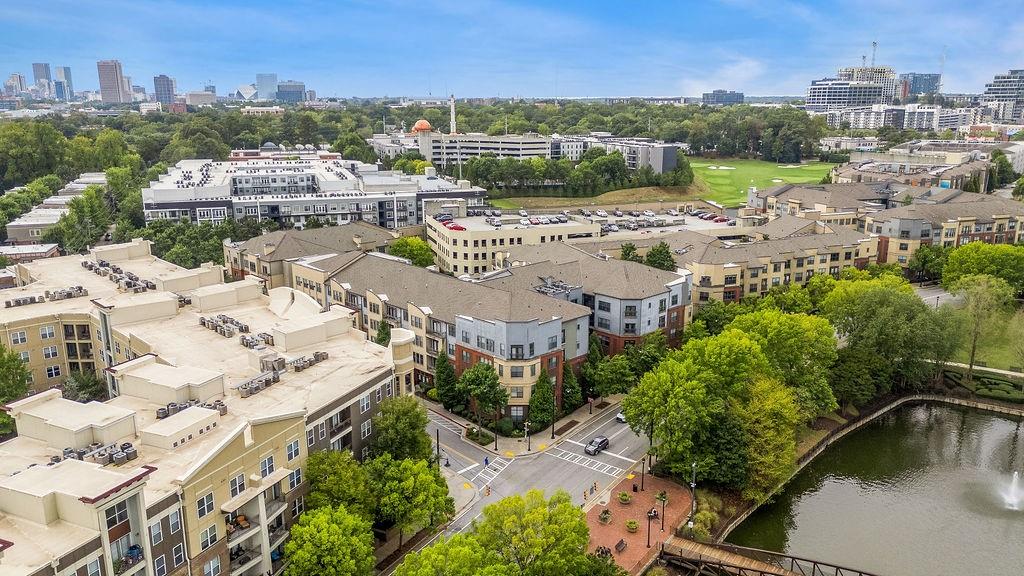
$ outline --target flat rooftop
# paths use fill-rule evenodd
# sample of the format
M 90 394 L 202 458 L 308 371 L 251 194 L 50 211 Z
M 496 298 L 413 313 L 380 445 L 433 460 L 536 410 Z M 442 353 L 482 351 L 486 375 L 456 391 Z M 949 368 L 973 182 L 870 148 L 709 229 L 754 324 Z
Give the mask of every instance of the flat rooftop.
M 69 209 L 37 206 L 35 208 L 9 223 L 8 226 L 20 226 L 49 225 L 56 224 L 63 215 L 68 213 Z
M 592 222 L 586 222 L 569 218 L 567 223 L 555 222 L 547 224 L 529 225 L 525 226 L 519 223 L 523 218 L 515 214 L 509 214 L 507 210 L 504 215 L 500 217 L 502 224 L 501 230 L 533 228 L 558 230 L 560 232 L 572 233 L 572 229 L 589 229 L 600 225 Z M 473 217 L 455 218 L 453 222 L 473 231 L 494 231 L 495 227 L 487 222 L 487 217 Z M 526 219 L 546 217 L 550 218 L 559 213 L 555 212 L 551 214 L 532 213 Z M 435 221 L 436 225 L 444 226 Z

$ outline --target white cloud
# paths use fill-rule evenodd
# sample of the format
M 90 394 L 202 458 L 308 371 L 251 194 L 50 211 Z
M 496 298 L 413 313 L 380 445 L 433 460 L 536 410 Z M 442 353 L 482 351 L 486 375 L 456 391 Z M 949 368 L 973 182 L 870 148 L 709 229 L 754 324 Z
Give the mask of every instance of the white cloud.
M 722 89 L 743 91 L 747 87 L 753 85 L 765 72 L 765 66 L 761 61 L 748 57 L 736 57 L 736 58 L 706 72 L 692 71 L 678 83 L 681 95 L 696 96 L 714 89 Z

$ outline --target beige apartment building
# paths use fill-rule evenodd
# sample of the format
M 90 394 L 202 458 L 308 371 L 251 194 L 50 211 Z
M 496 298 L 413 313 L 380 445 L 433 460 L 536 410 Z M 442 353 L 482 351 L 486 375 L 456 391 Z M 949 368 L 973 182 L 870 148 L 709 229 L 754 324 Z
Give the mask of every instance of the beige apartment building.
M 890 182 L 875 183 L 821 184 L 788 184 L 760 190 L 755 187 L 748 188 L 747 207 L 758 213 L 772 217 L 791 216 L 823 223 L 830 226 L 856 227 L 861 216 L 888 208 L 890 199 L 904 187 Z
M 90 294 L 35 302 L 12 308 L 20 313 L 38 306 L 41 314 L 75 328 L 88 326 L 94 366 L 106 377 L 111 400 L 83 403 L 62 399 L 60 389 L 46 389 L 8 405 L 20 435 L 0 445 L 0 574 L 19 576 L 159 576 L 192 574 L 242 576 L 280 575 L 285 567 L 282 551 L 289 527 L 305 508 L 304 464 L 309 453 L 323 449 L 349 450 L 365 458 L 374 433 L 372 419 L 383 399 L 412 392 L 412 333 L 395 329 L 390 348 L 377 346 L 356 328 L 355 312 L 341 306 L 324 307 L 290 288 L 269 289 L 253 278 L 224 285 L 219 265 L 185 271 L 150 255 L 148 242 L 139 240 L 92 251 L 88 256 L 65 256 L 18 266 L 19 288 L 0 291 L 0 300 L 49 286 L 54 277 L 89 289 Z M 19 340 L 13 349 L 35 351 L 46 343 Z M 58 308 L 62 303 L 74 311 L 67 318 Z

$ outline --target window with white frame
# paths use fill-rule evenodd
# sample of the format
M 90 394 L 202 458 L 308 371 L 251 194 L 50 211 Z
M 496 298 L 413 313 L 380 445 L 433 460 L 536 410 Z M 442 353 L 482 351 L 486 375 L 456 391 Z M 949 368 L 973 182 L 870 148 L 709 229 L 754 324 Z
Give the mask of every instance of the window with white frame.
M 286 450 L 287 456 L 287 460 L 290 461 L 298 457 L 299 455 L 299 440 L 295 440 L 288 444 Z
M 365 396 L 360 398 L 359 403 L 360 414 L 367 412 L 370 407 L 370 395 L 368 394 Z
M 45 340 L 46 339 L 50 339 L 54 337 L 55 333 L 53 326 L 45 326 L 40 328 L 40 338 Z
M 176 567 L 184 562 L 184 557 L 183 544 L 179 544 L 175 545 L 172 551 L 173 566 Z
M 52 366 L 48 366 L 46 369 L 46 373 L 48 378 L 55 378 L 61 376 L 61 367 L 57 365 Z
M 321 440 L 326 438 L 327 434 L 327 429 L 326 422 L 322 422 L 316 425 L 317 431 L 317 437 Z
M 58 351 L 56 346 L 48 346 L 43 349 L 43 354 L 45 359 L 52 359 L 58 357 Z
M 213 511 L 214 507 L 214 497 L 212 492 L 200 497 L 197 501 L 197 512 L 198 518 L 201 518 Z
M 209 561 L 204 564 L 203 569 L 203 576 L 220 576 L 221 572 L 221 563 L 219 557 L 215 557 Z
M 291 511 L 293 518 L 298 517 L 304 510 L 304 499 L 301 495 L 293 501 Z
M 365 439 L 371 435 L 372 431 L 372 420 L 368 419 L 361 424 L 360 428 L 361 438 Z
M 315 435 L 315 429 L 311 428 L 306 432 L 307 446 L 312 447 L 315 443 L 316 438 Z
M 151 544 L 156 545 L 163 541 L 163 537 L 161 521 L 157 519 L 157 521 L 150 525 Z
M 375 391 L 376 402 L 379 404 L 382 401 L 383 389 L 382 387 L 378 387 Z
M 20 360 L 24 363 L 29 363 L 30 361 L 30 352 L 28 351 L 20 351 L 19 354 Z
M 95 559 L 87 564 L 86 569 L 86 576 L 100 576 L 101 572 L 101 568 L 100 559 Z
M 289 489 L 293 489 L 299 485 L 302 481 L 302 472 L 301 468 L 296 468 L 289 476 Z
M 240 474 L 232 478 L 229 482 L 229 487 L 230 495 L 232 498 L 237 496 L 245 490 L 245 478 L 244 474 Z
M 169 530 L 171 534 L 177 533 L 181 527 L 181 516 L 179 510 L 175 510 L 170 513 L 168 517 L 169 521 Z
M 393 382 L 392 380 L 388 380 L 385 385 L 385 396 L 389 398 L 393 396 Z
M 27 335 L 25 331 L 11 332 L 11 339 L 12 345 L 23 344 L 27 341 Z
M 160 555 L 154 559 L 154 566 L 155 576 L 166 576 L 167 572 L 166 562 L 165 555 Z
M 107 528 L 110 529 L 120 524 L 128 519 L 127 503 L 122 501 L 107 509 L 106 509 L 105 513 Z
M 206 550 L 217 541 L 217 529 L 216 525 L 212 525 L 201 532 L 200 537 L 201 550 Z
M 266 477 L 274 471 L 274 460 L 273 455 L 271 455 L 261 461 L 260 466 L 260 471 L 261 477 Z

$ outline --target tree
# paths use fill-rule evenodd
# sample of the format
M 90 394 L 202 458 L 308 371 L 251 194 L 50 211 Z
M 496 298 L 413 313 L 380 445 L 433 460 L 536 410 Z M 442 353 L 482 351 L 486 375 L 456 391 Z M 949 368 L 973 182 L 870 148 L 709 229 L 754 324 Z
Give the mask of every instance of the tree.
M 1024 310 L 1018 310 L 1011 319 L 1006 329 L 1006 337 L 1010 344 L 1010 348 L 1013 358 L 1016 362 L 1016 369 L 1019 370 L 1024 366 Z
M 406 530 L 416 527 L 436 525 L 454 514 L 454 501 L 448 494 L 447 484 L 437 468 L 431 465 L 425 460 L 394 460 L 388 453 L 375 458 L 366 465 L 373 493 L 377 496 L 377 507 L 375 516 L 378 521 L 390 522 L 399 527 L 400 534 L 399 549 Z
M 375 456 L 386 454 L 397 460 L 404 459 L 420 459 L 429 460 L 432 456 L 432 441 L 425 429 L 429 421 L 426 411 L 413 395 L 385 399 L 381 404 L 379 413 L 372 418 L 372 426 L 376 433 L 372 445 L 372 452 Z
M 642 263 L 644 261 L 643 257 L 638 254 L 635 244 L 628 242 L 622 244 L 620 248 L 620 259 L 627 261 L 638 262 Z
M 437 391 L 438 399 L 447 410 L 452 410 L 458 406 L 465 406 L 468 401 L 468 393 L 456 377 L 455 371 L 446 353 L 442 352 L 438 356 L 435 365 L 435 376 L 434 381 Z
M 951 290 L 962 277 L 984 274 L 1004 279 L 1018 295 L 1024 291 L 1024 245 L 992 244 L 981 242 L 970 242 L 951 251 L 943 268 L 942 281 L 947 290 Z
M 762 350 L 769 350 L 768 359 L 785 385 L 792 388 L 804 420 L 811 420 L 837 409 L 836 400 L 829 385 L 829 369 L 837 357 L 837 345 L 834 329 L 825 318 L 803 314 L 788 314 L 776 309 L 766 309 L 738 316 L 726 328 L 737 329 L 753 336 L 758 342 Z
M 1018 179 L 1013 188 L 1012 193 L 1013 198 L 1019 201 L 1024 199 L 1024 176 L 1023 178 Z
M 877 393 L 875 381 L 876 375 L 880 379 L 886 377 L 885 366 L 879 366 L 875 356 L 865 349 L 847 346 L 839 350 L 836 362 L 832 365 L 830 381 L 834 395 L 838 403 L 845 407 L 851 406 L 862 406 L 874 398 Z
M 748 434 L 749 440 L 747 455 L 747 482 L 742 492 L 744 497 L 760 503 L 764 502 L 795 468 L 796 460 L 796 427 L 800 420 L 799 410 L 789 389 L 777 382 L 764 378 L 755 380 L 750 392 L 749 401 L 738 408 L 738 416 Z
M 372 519 L 377 504 L 370 490 L 369 478 L 364 467 L 359 464 L 348 450 L 324 450 L 314 452 L 308 457 L 306 472 L 310 487 L 310 491 L 306 498 L 308 509 L 344 507 L 347 511 L 367 519 Z
M 667 243 L 663 242 L 659 243 L 651 247 L 646 256 L 645 263 L 649 266 L 663 270 L 674 272 L 677 268 L 670 249 Z
M 630 366 L 629 359 L 624 355 L 620 354 L 608 357 L 601 361 L 593 375 L 593 390 L 601 397 L 626 392 L 635 384 L 636 378 Z
M 0 405 L 21 399 L 28 393 L 28 383 L 31 375 L 26 365 L 21 359 L 19 354 L 0 343 Z M 4 411 L 0 411 L 0 434 L 6 434 L 14 431 L 14 420 Z
M 481 518 L 473 524 L 473 534 L 484 548 L 498 554 L 505 563 L 514 567 L 515 573 L 525 576 L 566 575 L 581 574 L 587 564 L 586 551 L 589 540 L 589 532 L 583 512 L 573 504 L 569 495 L 563 491 L 557 491 L 548 500 L 540 490 L 531 490 L 525 493 L 507 497 L 484 508 Z
M 582 391 L 577 378 L 570 364 L 566 361 L 563 365 L 562 388 L 562 403 L 560 413 L 567 414 L 573 411 L 583 404 L 583 398 Z
M 813 310 L 813 306 L 810 295 L 803 287 L 797 284 L 784 284 L 770 288 L 768 294 L 760 300 L 757 304 L 758 309 L 774 307 L 788 313 L 799 313 L 808 314 Z
M 391 338 L 391 326 L 387 321 L 381 320 L 379 323 L 374 342 L 382 346 L 386 347 L 389 345 Z
M 78 401 L 96 401 L 105 400 L 108 392 L 106 382 L 101 379 L 92 371 L 86 371 L 74 370 L 68 377 L 63 385 L 63 396 L 68 399 Z
M 443 538 L 434 544 L 407 555 L 395 571 L 395 576 L 512 576 L 516 574 L 510 566 L 506 565 L 498 554 L 483 547 L 474 535 L 456 534 L 449 538 Z
M 7 257 L 3 255 L 0 255 L 0 268 L 4 268 L 9 266 L 12 264 L 11 260 Z
M 542 368 L 537 381 L 531 393 L 529 403 L 529 418 L 533 432 L 549 426 L 556 417 L 555 395 L 552 378 L 548 375 L 546 368 Z
M 1009 304 L 1013 298 L 1013 290 L 1006 281 L 996 277 L 985 275 L 973 275 L 960 278 L 954 286 L 954 293 L 962 297 L 964 303 L 962 322 L 967 328 L 967 335 L 970 345 L 967 378 L 968 383 L 972 381 L 978 343 L 981 336 L 995 324 L 994 320 Z
M 414 265 L 420 267 L 426 267 L 434 264 L 433 254 L 428 244 L 420 238 L 416 237 L 404 237 L 393 241 L 388 247 L 388 253 L 395 256 L 407 259 Z
M 943 246 L 931 244 L 926 244 L 919 247 L 913 254 L 908 262 L 908 268 L 917 281 L 930 280 L 938 280 L 942 278 L 942 271 L 951 249 Z
M 463 372 L 460 378 L 460 386 L 467 390 L 469 396 L 474 400 L 478 426 L 482 426 L 482 413 L 498 410 L 508 402 L 508 392 L 501 384 L 493 366 L 486 363 L 480 362 Z
M 312 509 L 301 515 L 297 523 L 290 528 L 290 540 L 285 544 L 284 550 L 288 563 L 285 576 L 371 576 L 375 563 L 373 536 L 369 521 L 347 511 L 343 506 Z
M 662 330 L 655 330 L 644 337 L 640 344 L 625 348 L 625 354 L 635 379 L 639 378 L 658 364 L 668 352 L 668 344 L 667 337 Z

